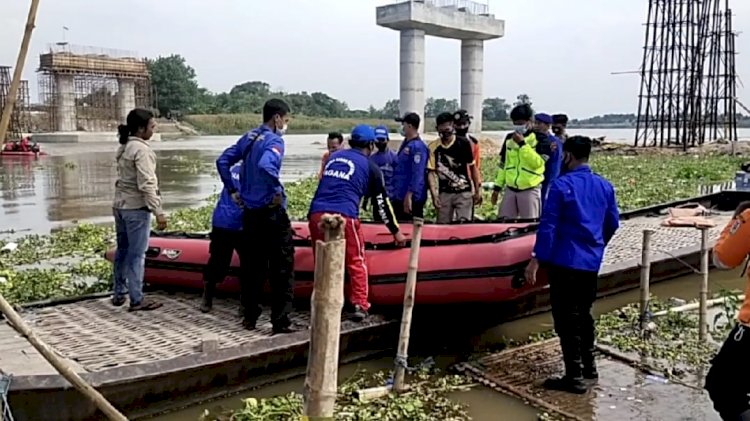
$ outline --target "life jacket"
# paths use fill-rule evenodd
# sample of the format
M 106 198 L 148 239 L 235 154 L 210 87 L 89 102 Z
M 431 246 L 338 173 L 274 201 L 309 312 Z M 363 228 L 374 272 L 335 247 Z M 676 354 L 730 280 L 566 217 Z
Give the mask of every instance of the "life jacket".
M 720 269 L 732 269 L 741 265 L 747 258 L 750 251 L 750 209 L 746 209 L 731 220 L 723 230 L 713 249 L 713 262 L 716 267 Z M 745 298 L 737 316 L 740 323 L 750 326 L 750 275 L 745 290 Z
M 511 137 L 505 140 L 505 156 L 504 165 L 502 170 L 503 174 L 504 185 L 511 188 L 519 190 L 527 190 L 541 185 L 544 179 L 544 172 L 545 168 L 544 161 L 537 153 L 536 148 L 538 143 L 536 135 L 533 131 L 525 135 L 525 145 L 529 146 L 533 155 L 532 159 L 526 159 L 519 147 Z

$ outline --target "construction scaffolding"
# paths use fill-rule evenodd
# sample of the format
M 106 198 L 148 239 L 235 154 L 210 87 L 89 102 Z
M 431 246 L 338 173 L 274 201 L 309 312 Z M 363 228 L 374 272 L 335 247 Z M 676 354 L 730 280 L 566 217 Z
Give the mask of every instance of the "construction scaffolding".
M 128 112 L 135 107 L 152 108 L 152 89 L 146 61 L 137 57 L 136 53 L 114 50 L 108 50 L 92 47 L 72 46 L 62 42 L 48 47 L 48 52 L 40 55 L 40 65 L 38 70 L 39 96 L 47 114 L 47 121 L 45 130 L 65 132 L 76 131 L 112 131 L 123 122 Z
M 737 77 L 735 71 L 735 33 L 732 27 L 732 14 L 728 0 L 649 0 L 641 75 L 641 81 L 635 141 L 635 146 L 653 146 L 666 147 L 678 145 L 685 149 L 708 142 L 718 140 L 737 141 L 736 93 Z
M 21 80 L 17 94 L 15 105 L 11 116 L 7 133 L 7 139 L 12 140 L 18 140 L 24 135 L 22 134 L 31 132 L 32 125 L 31 120 L 30 107 L 29 88 L 28 81 Z M 6 66 L 0 66 L 0 115 L 2 114 L 8 97 L 12 78 L 11 68 Z

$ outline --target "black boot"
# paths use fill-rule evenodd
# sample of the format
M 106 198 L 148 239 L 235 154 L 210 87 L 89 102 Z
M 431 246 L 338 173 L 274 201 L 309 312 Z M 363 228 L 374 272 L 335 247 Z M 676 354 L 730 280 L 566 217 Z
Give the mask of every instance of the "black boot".
M 581 357 L 580 354 L 580 338 L 574 338 L 560 337 L 560 342 L 565 368 L 565 375 L 562 377 L 550 378 L 545 381 L 543 387 L 550 390 L 562 391 L 575 394 L 583 394 L 587 392 L 587 388 L 583 381 Z
M 206 313 L 210 312 L 212 308 L 212 304 L 216 286 L 213 282 L 204 282 L 204 289 L 202 298 L 202 302 L 200 308 L 201 312 Z
M 595 352 L 594 346 L 590 347 L 584 347 L 582 350 L 582 375 L 585 380 L 589 380 L 594 381 L 598 380 L 599 376 L 596 366 L 594 351 Z

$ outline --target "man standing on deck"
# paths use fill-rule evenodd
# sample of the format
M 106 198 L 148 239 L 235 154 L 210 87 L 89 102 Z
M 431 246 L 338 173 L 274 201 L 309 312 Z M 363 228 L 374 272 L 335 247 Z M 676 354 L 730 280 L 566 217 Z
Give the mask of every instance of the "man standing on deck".
M 367 318 L 370 305 L 368 298 L 368 274 L 364 238 L 359 218 L 359 208 L 363 197 L 372 197 L 374 209 L 399 244 L 403 244 L 405 239 L 398 226 L 386 192 L 382 174 L 374 162 L 369 159 L 375 142 L 375 134 L 373 129 L 366 125 L 360 125 L 353 128 L 349 142 L 351 149 L 338 151 L 331 155 L 310 206 L 309 215 L 309 227 L 314 251 L 316 242 L 325 238 L 320 226 L 323 215 L 327 213 L 334 213 L 343 216 L 345 220 L 345 228 L 344 233 L 346 242 L 345 263 L 350 282 L 350 292 L 349 301 L 354 307 L 353 321 L 359 322 Z
M 508 134 L 501 148 L 499 165 L 492 197 L 492 204 L 496 206 L 500 192 L 504 189 L 502 201 L 499 208 L 498 217 L 508 219 L 532 219 L 539 218 L 541 210 L 541 192 L 546 162 L 552 154 L 551 141 L 546 134 L 534 132 L 532 123 L 533 111 L 528 104 L 521 104 L 512 109 L 510 115 L 514 125 L 514 131 Z
M 545 269 L 549 280 L 550 297 L 555 330 L 559 337 L 565 369 L 564 377 L 547 379 L 544 384 L 545 388 L 579 394 L 587 392 L 587 386 L 583 380 L 598 380 L 594 356 L 595 346 L 595 329 L 591 309 L 596 296 L 598 276 L 605 249 L 619 226 L 619 213 L 613 186 L 604 178 L 592 172 L 588 164 L 592 143 L 588 137 L 574 136 L 566 141 L 563 148 L 563 175 L 552 182 L 539 225 L 532 257 L 525 273 L 527 281 L 532 285 L 536 283 L 537 272 L 540 266 Z
M 287 129 L 290 111 L 289 106 L 281 99 L 269 99 L 263 107 L 263 125 L 245 134 L 233 145 L 226 149 L 217 160 L 217 167 L 225 188 L 229 190 L 234 200 L 244 206 L 243 221 L 243 243 L 241 259 L 241 303 L 243 311 L 243 327 L 253 331 L 262 310 L 260 303 L 265 280 L 269 279 L 272 292 L 272 303 L 271 320 L 274 333 L 290 333 L 294 331 L 289 315 L 293 305 L 294 250 L 291 225 L 286 209 L 286 197 L 280 175 L 285 148 L 283 136 Z M 240 191 L 235 188 L 232 180 L 230 167 L 242 160 Z
M 535 114 L 534 130 L 537 135 L 543 134 L 549 137 L 550 143 L 550 155 L 545 164 L 544 178 L 541 191 L 542 205 L 547 195 L 551 182 L 559 176 L 561 170 L 562 160 L 562 141 L 558 138 L 550 133 L 550 128 L 553 123 L 553 118 L 547 114 L 543 113 Z
M 430 157 L 428 162 L 429 178 L 429 185 L 433 200 L 433 204 L 438 214 L 436 223 L 445 224 L 457 221 L 471 221 L 473 217 L 474 196 L 472 192 L 481 189 L 481 185 L 475 187 L 471 181 L 478 181 L 474 164 L 474 157 L 470 143 L 466 138 L 456 136 L 454 132 L 454 119 L 452 113 L 442 113 L 436 117 L 436 128 L 440 137 L 429 144 Z
M 412 221 L 414 217 L 424 218 L 424 206 L 427 198 L 426 167 L 429 156 L 429 152 L 426 143 L 419 137 L 420 116 L 415 113 L 407 113 L 401 118 L 395 119 L 402 124 L 402 133 L 404 140 L 399 149 L 393 178 L 394 188 L 394 210 L 399 221 Z
M 746 362 L 750 353 L 750 276 L 749 274 L 744 301 L 737 316 L 737 323 L 727 337 L 718 353 L 713 359 L 705 381 L 705 387 L 713 403 L 715 409 L 724 421 L 750 421 L 750 368 Z M 750 202 L 743 202 L 738 206 L 732 219 L 723 230 L 713 249 L 713 262 L 717 268 L 726 270 L 735 268 L 745 262 L 750 252 Z

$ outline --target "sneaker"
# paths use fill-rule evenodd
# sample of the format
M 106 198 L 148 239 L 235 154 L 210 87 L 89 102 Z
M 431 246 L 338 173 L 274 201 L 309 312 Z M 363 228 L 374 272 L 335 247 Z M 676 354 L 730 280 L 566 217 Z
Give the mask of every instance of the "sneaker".
M 358 305 L 354 305 L 354 311 L 352 315 L 352 320 L 355 322 L 361 322 L 363 321 L 369 316 L 368 312 Z
M 576 394 L 585 394 L 588 389 L 581 379 L 577 378 L 573 378 L 565 376 L 565 377 L 550 378 L 546 380 L 543 385 L 544 389 L 559 391 Z

